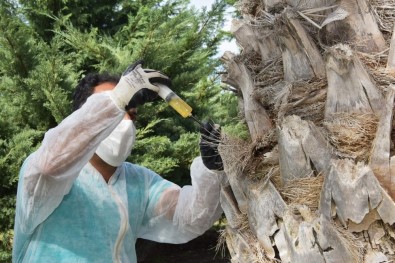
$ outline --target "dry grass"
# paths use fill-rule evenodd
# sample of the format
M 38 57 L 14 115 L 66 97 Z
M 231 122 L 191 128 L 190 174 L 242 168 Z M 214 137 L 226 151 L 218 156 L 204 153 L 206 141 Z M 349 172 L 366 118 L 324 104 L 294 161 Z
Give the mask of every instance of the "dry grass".
M 344 157 L 352 158 L 358 161 L 367 161 L 369 158 L 373 140 L 374 140 L 376 131 L 378 124 L 378 118 L 372 114 L 359 114 L 353 113 L 349 114 L 343 113 L 333 115 L 331 120 L 324 121 L 323 124 L 328 141 L 337 149 L 337 154 Z

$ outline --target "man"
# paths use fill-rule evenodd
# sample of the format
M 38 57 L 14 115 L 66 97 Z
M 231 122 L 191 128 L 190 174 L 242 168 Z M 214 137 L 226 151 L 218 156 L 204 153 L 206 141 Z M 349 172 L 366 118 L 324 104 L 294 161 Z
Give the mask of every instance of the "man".
M 136 113 L 135 107 L 154 98 L 159 89 L 153 83 L 168 83 L 169 79 L 159 72 L 142 68 L 140 62 L 131 66 L 120 79 L 105 75 L 88 75 L 78 84 L 74 99 L 74 106 L 76 110 L 56 127 L 47 132 L 39 149 L 28 157 L 21 168 L 18 187 L 13 254 L 13 262 L 136 262 L 135 244 L 137 237 L 159 242 L 178 243 L 186 242 L 204 233 L 220 217 L 219 192 L 222 175 L 207 168 L 205 164 L 212 169 L 221 169 L 222 164 L 216 153 L 216 146 L 208 148 L 206 142 L 201 143 L 201 149 L 206 152 L 204 159 L 199 157 L 194 160 L 191 166 L 192 185 L 181 188 L 147 169 L 124 161 L 130 153 L 135 139 L 135 128 L 133 123 Z M 207 140 L 212 142 L 218 134 L 213 133 L 214 137 Z

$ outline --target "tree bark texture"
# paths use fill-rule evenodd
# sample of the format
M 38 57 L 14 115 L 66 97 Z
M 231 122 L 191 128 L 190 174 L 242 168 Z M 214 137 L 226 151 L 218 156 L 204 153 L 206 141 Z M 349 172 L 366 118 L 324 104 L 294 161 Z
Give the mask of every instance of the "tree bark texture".
M 241 49 L 240 54 L 224 53 L 222 60 L 227 72 L 223 77 L 223 82 L 239 90 L 241 114 L 250 132 L 251 140 L 247 142 L 225 135 L 220 150 L 229 184 L 221 190 L 221 204 L 228 222 L 224 237 L 234 262 L 391 262 L 395 260 L 395 125 L 393 121 L 395 90 L 395 25 L 395 15 L 388 17 L 388 10 L 395 10 L 395 0 L 239 0 L 236 4 L 242 18 L 233 21 L 231 30 Z

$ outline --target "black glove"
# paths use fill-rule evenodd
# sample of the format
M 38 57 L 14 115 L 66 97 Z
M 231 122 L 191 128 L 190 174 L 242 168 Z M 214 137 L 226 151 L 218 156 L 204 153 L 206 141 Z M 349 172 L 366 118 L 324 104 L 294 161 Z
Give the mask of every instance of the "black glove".
M 135 93 L 130 101 L 126 107 L 126 111 L 131 108 L 136 108 L 137 106 L 145 104 L 147 102 L 151 102 L 158 98 L 158 92 L 159 88 L 154 88 L 150 85 L 140 89 Z M 169 87 L 171 86 L 171 80 L 166 76 L 160 72 L 155 70 L 149 69 L 142 69 L 144 74 L 145 75 L 141 74 L 133 78 L 134 81 L 136 81 L 148 79 L 149 84 L 153 84 L 157 83 L 165 85 Z M 125 71 L 122 76 L 126 76 L 137 68 L 141 68 L 144 60 L 139 60 L 129 66 Z M 139 74 L 140 71 L 136 71 L 135 74 Z
M 199 145 L 202 158 L 204 164 L 208 169 L 213 170 L 223 170 L 223 164 L 222 159 L 218 151 L 218 146 L 221 140 L 220 135 L 220 127 L 217 125 L 215 125 L 211 122 L 203 122 L 200 127 L 201 139 Z

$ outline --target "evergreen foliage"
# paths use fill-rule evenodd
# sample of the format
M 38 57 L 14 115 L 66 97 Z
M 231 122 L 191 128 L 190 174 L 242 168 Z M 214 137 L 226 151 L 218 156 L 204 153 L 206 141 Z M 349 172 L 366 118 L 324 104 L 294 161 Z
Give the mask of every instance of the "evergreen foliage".
M 160 69 L 174 81 L 172 89 L 182 97 L 193 107 L 195 115 L 202 119 L 212 118 L 215 122 L 225 125 L 236 116 L 236 99 L 231 93 L 223 91 L 214 73 L 219 64 L 213 56 L 217 53 L 218 45 L 226 35 L 221 30 L 226 1 L 217 0 L 211 9 L 200 11 L 189 8 L 187 0 L 137 0 L 133 1 L 117 0 L 44 0 L 37 1 L 23 0 L 1 0 L 0 6 L 0 184 L 0 262 L 9 262 L 11 245 L 16 190 L 19 169 L 25 158 L 39 146 L 46 131 L 61 122 L 71 111 L 71 98 L 74 88 L 81 77 L 91 71 L 120 73 L 131 63 L 140 58 L 145 59 L 144 67 Z M 198 155 L 198 140 L 197 125 L 190 119 L 184 119 L 162 102 L 158 100 L 139 109 L 137 146 L 128 160 L 148 167 L 176 183 L 183 184 L 188 182 L 189 166 L 193 158 Z

